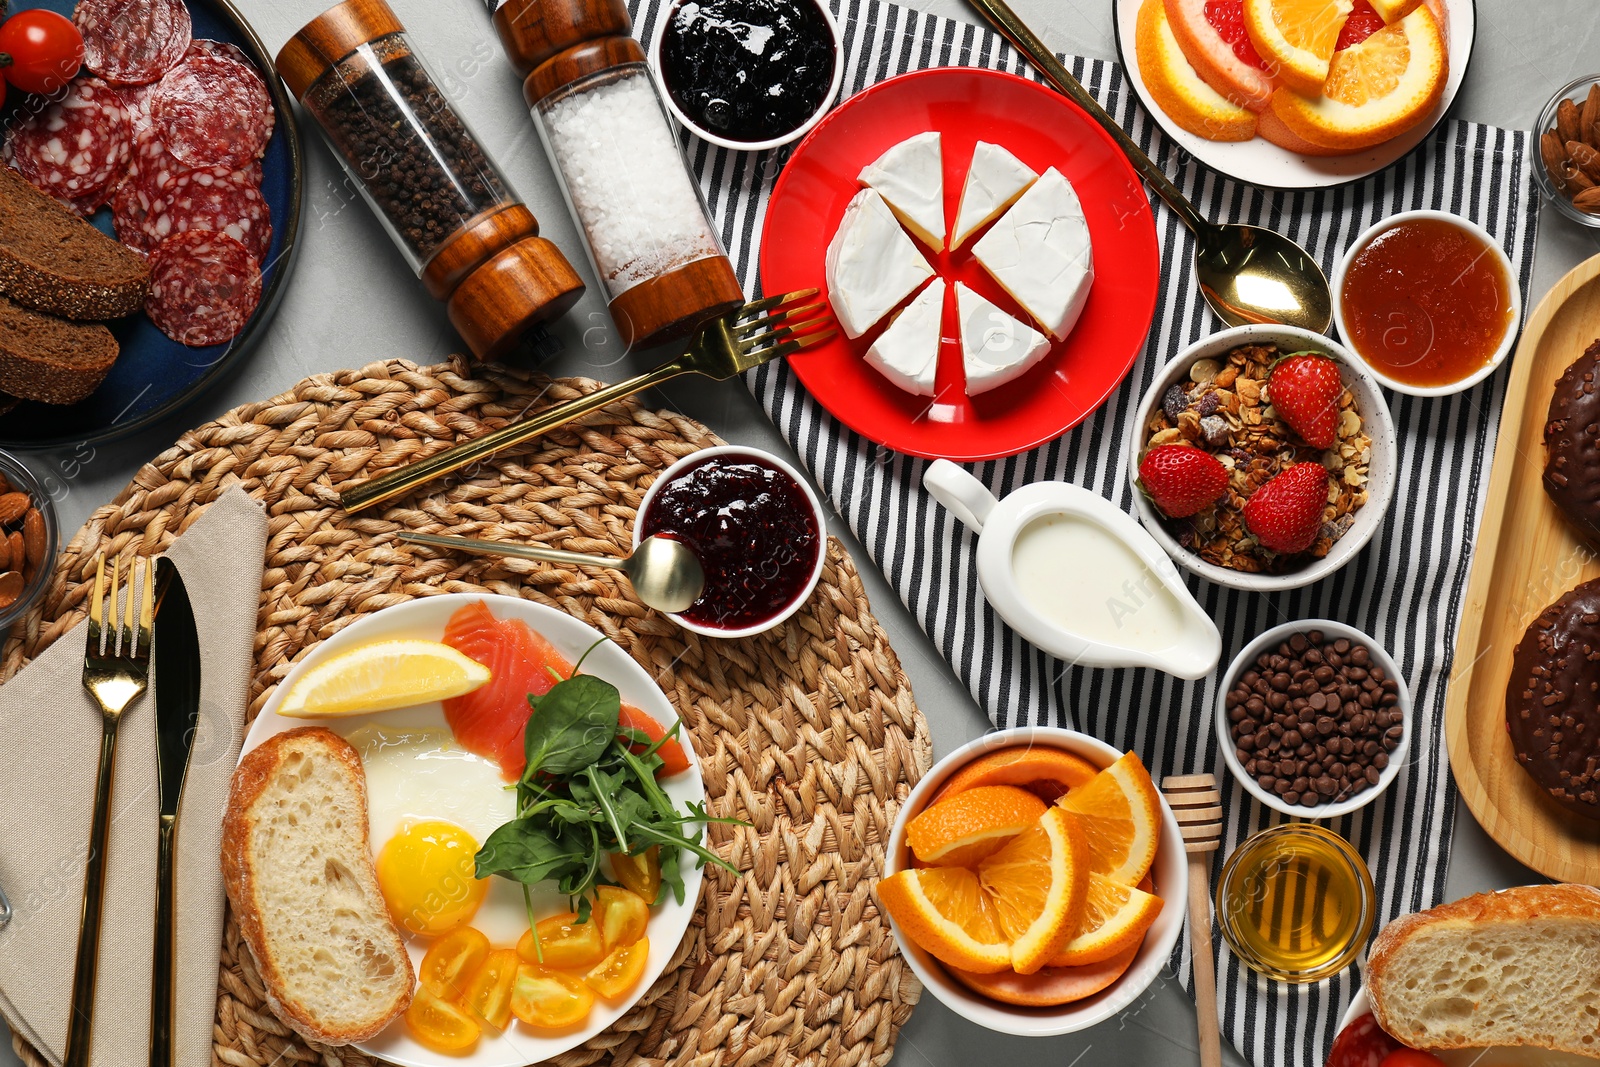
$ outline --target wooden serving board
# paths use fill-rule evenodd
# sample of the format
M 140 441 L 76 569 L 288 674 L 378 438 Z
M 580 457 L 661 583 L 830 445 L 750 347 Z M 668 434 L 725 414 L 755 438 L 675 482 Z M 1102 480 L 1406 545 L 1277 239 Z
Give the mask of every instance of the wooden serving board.
M 1600 826 L 1561 811 L 1515 762 L 1505 722 L 1505 694 L 1513 651 L 1529 624 L 1547 605 L 1578 584 L 1600 576 L 1600 553 L 1580 540 L 1545 493 L 1541 481 L 1545 459 L 1543 431 L 1554 386 L 1561 374 L 1600 334 L 1600 259 L 1597 255 L 1573 270 L 1545 296 L 1527 323 L 1513 362 L 1486 503 L 1477 542 L 1446 701 L 1446 737 L 1452 769 L 1465 803 L 1490 836 L 1519 861 L 1555 880 L 1600 884 Z

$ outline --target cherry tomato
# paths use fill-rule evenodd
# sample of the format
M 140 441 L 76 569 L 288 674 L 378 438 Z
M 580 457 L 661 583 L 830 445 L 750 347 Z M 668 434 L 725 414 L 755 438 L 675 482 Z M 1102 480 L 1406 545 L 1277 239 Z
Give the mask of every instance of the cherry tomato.
M 661 886 L 661 875 L 658 848 L 653 846 L 644 852 L 636 855 L 621 853 L 610 853 L 611 868 L 616 881 L 626 888 L 633 891 L 652 904 L 657 900 Z
M 616 999 L 626 994 L 638 981 L 643 973 L 649 952 L 649 942 L 647 937 L 614 950 L 584 976 L 583 981 L 600 996 L 609 999 Z
M 524 934 L 517 946 L 517 953 L 523 961 L 548 967 L 577 969 L 590 967 L 605 956 L 605 948 L 600 927 L 592 915 L 589 922 L 579 922 L 576 913 L 568 912 L 549 917 L 538 922 L 535 929 Z
M 439 998 L 425 987 L 417 989 L 405 1016 L 408 1031 L 421 1043 L 436 1050 L 446 1052 L 458 1052 L 466 1050 L 476 1043 L 481 1033 L 478 1023 L 462 1008 L 448 1001 Z
M 581 1023 L 587 1018 L 595 999 L 593 991 L 576 977 L 524 962 L 518 967 L 510 1009 L 516 1018 L 530 1026 L 548 1029 L 557 1029 Z
M 492 950 L 469 980 L 463 997 L 459 1003 L 476 1018 L 497 1030 L 503 1029 L 510 1020 L 511 1012 L 510 1002 L 518 965 L 521 961 L 513 949 Z
M 1387 1054 L 1381 1063 L 1381 1067 L 1443 1067 L 1443 1062 L 1437 1057 L 1427 1052 L 1408 1048 L 1401 1048 Z
M 84 44 L 80 33 L 71 20 L 46 9 L 37 8 L 16 12 L 0 26 L 0 68 L 6 81 L 20 89 L 32 93 L 53 93 L 59 91 L 80 70 L 84 57 Z
M 638 894 L 628 889 L 603 885 L 596 888 L 595 912 L 606 949 L 611 950 L 633 943 L 645 936 L 649 917 L 649 904 Z
M 491 951 L 490 943 L 484 934 L 472 927 L 463 927 L 445 935 L 429 947 L 419 967 L 419 982 L 437 997 L 453 1002 L 462 999 L 471 977 L 480 967 Z
M 646 735 L 653 744 L 665 736 L 665 728 L 647 713 L 623 704 L 619 716 L 619 728 L 636 730 Z M 682 745 L 677 739 L 668 739 L 657 748 L 656 753 L 664 762 L 657 772 L 657 777 L 671 776 L 687 770 L 690 765 Z M 643 752 L 647 746 L 635 744 L 630 747 L 636 752 Z

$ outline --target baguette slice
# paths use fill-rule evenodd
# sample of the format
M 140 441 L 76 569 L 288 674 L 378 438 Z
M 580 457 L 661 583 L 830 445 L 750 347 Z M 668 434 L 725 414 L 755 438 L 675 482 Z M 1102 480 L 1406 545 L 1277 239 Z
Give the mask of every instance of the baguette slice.
M 1541 885 L 1480 894 L 1391 921 L 1375 939 L 1368 963 L 1367 986 L 1378 1024 L 1390 1035 L 1410 1047 L 1437 1050 L 1494 1046 L 1525 1046 L 1591 1056 L 1600 1054 L 1600 890 L 1584 885 Z
M 413 997 L 415 981 L 410 957 L 380 893 L 369 844 L 366 781 L 359 753 L 338 735 L 317 726 L 277 734 L 243 757 L 234 774 L 224 824 L 221 871 L 243 935 L 264 982 L 269 1003 L 280 1019 L 305 1038 L 334 1046 L 371 1039 L 406 1011 Z
M 0 295 L 0 390 L 13 396 L 49 404 L 66 405 L 80 402 L 96 390 L 106 378 L 119 354 L 120 349 L 112 333 L 100 323 L 75 322 L 23 307 Z
M 151 278 L 145 257 L 104 234 L 6 167 L 0 167 L 0 291 L 24 306 L 74 320 L 104 320 L 126 316 L 142 308 Z

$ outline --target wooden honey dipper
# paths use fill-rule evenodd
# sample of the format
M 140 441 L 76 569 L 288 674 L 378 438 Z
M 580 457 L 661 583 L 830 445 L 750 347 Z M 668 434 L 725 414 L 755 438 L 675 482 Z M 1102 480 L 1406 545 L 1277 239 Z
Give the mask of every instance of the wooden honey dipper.
M 1209 890 L 1209 872 L 1212 853 L 1220 847 L 1223 811 L 1215 777 L 1210 774 L 1166 776 L 1161 786 L 1180 829 L 1188 859 L 1189 912 L 1194 990 L 1197 1011 L 1200 1060 L 1202 1067 L 1221 1067 L 1219 1026 L 1211 936 L 1211 904 Z

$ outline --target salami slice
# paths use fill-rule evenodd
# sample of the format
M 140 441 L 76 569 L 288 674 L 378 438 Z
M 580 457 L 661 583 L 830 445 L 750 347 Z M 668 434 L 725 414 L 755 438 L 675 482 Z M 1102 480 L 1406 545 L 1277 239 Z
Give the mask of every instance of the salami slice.
M 231 43 L 205 38 L 193 38 L 185 58 L 201 55 L 209 55 L 232 59 L 253 67 L 253 64 L 242 49 Z
M 84 40 L 85 63 L 90 70 L 116 85 L 141 85 L 155 82 L 182 60 L 192 40 L 191 16 L 184 0 L 78 0 L 73 18 Z
M 1403 1046 L 1382 1030 L 1372 1013 L 1367 1013 L 1354 1020 L 1338 1034 L 1331 1049 L 1325 1067 L 1378 1067 L 1387 1055 Z
M 94 78 L 74 79 L 61 98 L 27 114 L 14 128 L 4 147 L 5 160 L 31 184 L 79 210 L 97 208 L 111 192 L 129 162 L 132 145 L 132 128 L 129 113 L 119 92 Z
M 263 155 L 276 119 L 266 85 L 253 66 L 227 56 L 192 54 L 164 76 L 151 97 L 151 116 L 173 154 L 192 166 L 240 166 Z
M 152 320 L 169 338 L 194 348 L 227 342 L 240 333 L 254 312 L 261 298 L 262 282 L 258 261 L 242 244 L 219 232 L 193 230 L 168 237 L 151 255 L 151 285 L 144 309 Z
M 271 237 L 270 210 L 259 189 L 259 181 L 250 170 L 225 167 L 212 167 L 182 171 L 155 187 L 143 226 L 147 236 L 159 241 L 170 235 L 195 230 L 209 230 L 224 233 L 243 244 L 261 261 L 265 260 Z
M 150 125 L 146 125 L 135 132 L 133 147 L 123 180 L 116 188 L 111 203 L 117 238 L 128 246 L 145 253 L 151 252 L 167 233 L 159 231 L 149 219 L 166 211 L 168 202 L 162 192 L 185 167 L 167 151 L 163 141 Z M 137 128 L 138 120 L 137 111 L 133 118 Z

